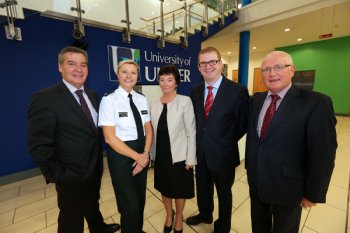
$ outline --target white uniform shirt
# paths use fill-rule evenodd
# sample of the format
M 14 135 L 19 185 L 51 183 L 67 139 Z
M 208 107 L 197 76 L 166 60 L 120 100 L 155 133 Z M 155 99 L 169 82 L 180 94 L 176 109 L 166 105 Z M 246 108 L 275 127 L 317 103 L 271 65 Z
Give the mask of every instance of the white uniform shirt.
M 99 117 L 98 126 L 115 126 L 115 135 L 123 141 L 129 141 L 137 139 L 137 130 L 133 114 L 130 105 L 129 93 L 119 86 L 114 92 L 108 95 L 103 97 L 100 104 L 99 113 Z M 140 114 L 142 121 L 143 125 L 150 120 L 150 116 L 147 102 L 146 97 L 134 91 L 131 91 L 133 101 L 137 108 Z

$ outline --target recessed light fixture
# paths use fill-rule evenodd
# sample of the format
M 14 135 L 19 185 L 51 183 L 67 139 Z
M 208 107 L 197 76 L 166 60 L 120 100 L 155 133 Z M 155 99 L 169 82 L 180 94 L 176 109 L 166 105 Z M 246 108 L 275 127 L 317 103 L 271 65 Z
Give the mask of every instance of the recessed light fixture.
M 231 51 L 228 51 L 227 54 L 231 54 Z
M 286 32 L 288 32 L 292 29 L 288 28 L 285 28 L 284 31 Z
M 302 38 L 298 38 L 297 41 L 302 41 Z
M 255 46 L 251 48 L 253 49 L 254 50 L 258 47 Z

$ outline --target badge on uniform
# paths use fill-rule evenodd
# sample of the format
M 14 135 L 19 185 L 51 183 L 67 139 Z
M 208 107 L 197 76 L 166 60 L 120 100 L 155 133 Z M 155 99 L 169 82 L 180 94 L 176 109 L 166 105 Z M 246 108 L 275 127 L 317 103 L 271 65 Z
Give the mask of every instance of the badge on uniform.
M 120 118 L 121 117 L 128 117 L 128 113 L 126 112 L 118 112 Z
M 148 111 L 146 110 L 141 110 L 141 114 L 144 115 L 148 114 Z

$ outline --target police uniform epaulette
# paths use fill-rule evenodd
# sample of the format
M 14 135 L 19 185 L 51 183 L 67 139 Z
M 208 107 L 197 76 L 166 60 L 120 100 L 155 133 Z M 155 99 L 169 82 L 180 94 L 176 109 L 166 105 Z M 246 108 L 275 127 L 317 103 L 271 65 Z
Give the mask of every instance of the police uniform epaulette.
M 104 96 L 108 96 L 108 95 L 113 93 L 115 90 L 112 90 L 112 91 L 104 93 L 103 97 Z
M 134 91 L 141 95 L 146 96 L 144 94 L 138 91 Z

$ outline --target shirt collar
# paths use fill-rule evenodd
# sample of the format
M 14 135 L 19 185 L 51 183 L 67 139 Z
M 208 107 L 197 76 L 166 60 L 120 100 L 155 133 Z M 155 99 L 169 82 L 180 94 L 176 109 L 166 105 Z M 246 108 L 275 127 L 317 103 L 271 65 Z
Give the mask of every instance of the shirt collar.
M 118 86 L 117 90 L 123 97 L 123 98 L 127 99 L 129 94 L 129 92 L 128 92 L 125 90 L 119 85 L 119 88 Z M 133 89 L 130 93 L 132 96 L 134 96 L 135 92 Z
M 286 94 L 290 88 L 292 84 L 291 82 L 289 85 L 289 86 L 280 91 L 274 94 L 277 94 L 280 98 L 281 99 L 283 99 Z M 273 94 L 271 91 L 268 91 L 268 96 L 274 95 Z
M 66 80 L 62 79 L 63 82 L 67 87 L 71 93 L 75 93 L 77 91 L 75 90 L 79 90 L 77 88 L 68 82 Z M 83 85 L 80 89 L 84 91 L 84 87 Z
M 219 79 L 212 85 L 210 86 L 213 86 L 213 88 L 218 89 L 222 81 L 223 77 L 222 74 Z M 206 90 L 207 88 L 209 85 L 209 83 L 208 85 L 205 81 L 205 86 Z

